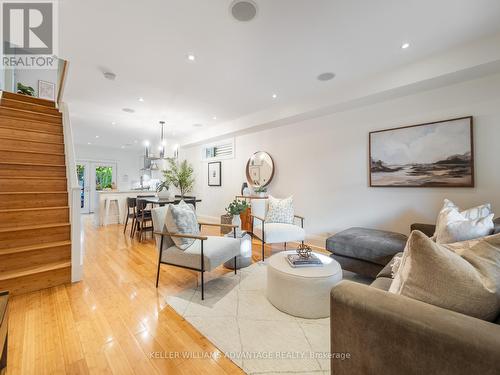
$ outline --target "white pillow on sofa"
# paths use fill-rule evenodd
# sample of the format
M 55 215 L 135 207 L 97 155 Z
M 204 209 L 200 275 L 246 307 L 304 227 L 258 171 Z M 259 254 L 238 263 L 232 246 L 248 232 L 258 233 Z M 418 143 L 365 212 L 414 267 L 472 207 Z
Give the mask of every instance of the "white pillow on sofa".
M 439 213 L 436 225 L 436 230 L 432 239 L 441 244 L 458 242 L 486 236 L 492 233 L 494 226 L 493 219 L 494 215 L 491 211 L 491 206 L 489 203 L 461 211 L 452 201 L 445 199 L 443 207 Z
M 170 204 L 167 210 L 165 220 L 165 226 L 170 233 L 174 233 L 195 235 L 199 235 L 199 226 L 194 208 L 186 203 L 182 200 L 176 205 Z M 179 249 L 185 250 L 191 246 L 196 240 L 192 239 L 179 237 L 172 237 L 172 240 Z

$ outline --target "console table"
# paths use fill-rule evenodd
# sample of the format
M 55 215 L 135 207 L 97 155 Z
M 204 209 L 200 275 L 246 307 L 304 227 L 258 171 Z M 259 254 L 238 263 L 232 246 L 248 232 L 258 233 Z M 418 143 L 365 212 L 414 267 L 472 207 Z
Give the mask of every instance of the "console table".
M 7 364 L 8 325 L 8 313 L 7 309 L 8 305 L 8 292 L 3 290 L 0 294 L 0 356 L 1 354 L 0 361 L 0 372 L 2 375 Z

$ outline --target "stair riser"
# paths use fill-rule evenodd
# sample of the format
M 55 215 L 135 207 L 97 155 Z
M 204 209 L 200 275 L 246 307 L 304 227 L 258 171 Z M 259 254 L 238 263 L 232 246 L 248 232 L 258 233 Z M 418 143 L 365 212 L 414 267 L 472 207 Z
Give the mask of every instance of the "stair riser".
M 71 282 L 71 267 L 67 267 L 61 269 L 39 273 L 27 276 L 15 278 L 13 279 L 0 281 L 0 290 L 9 290 L 10 295 L 17 295 L 51 287 Z
M 68 205 L 68 196 L 66 192 L 62 193 L 38 194 L 37 193 L 27 194 L 0 194 L 0 209 L 30 208 L 45 207 L 60 207 Z
M 13 228 L 21 226 L 38 225 L 60 223 L 69 223 L 69 208 L 56 208 L 58 209 L 42 210 L 36 210 L 3 212 L 0 213 L 0 228 Z
M 62 166 L 35 166 L 37 167 L 26 165 L 4 165 L 0 164 L 0 178 L 25 176 L 28 177 L 66 177 L 66 168 Z
M 0 150 L 0 161 L 10 163 L 39 163 L 55 165 L 65 165 L 65 159 L 64 155 L 58 155 L 35 153 L 30 153 L 18 151 L 13 152 L 9 151 Z
M 0 126 L 0 137 L 17 138 L 26 141 L 37 141 L 41 142 L 64 143 L 64 138 L 61 130 L 59 134 L 44 133 L 38 132 L 34 132 L 30 130 L 17 129 L 5 127 Z
M 25 102 L 28 103 L 32 103 L 42 105 L 51 108 L 55 108 L 55 102 L 53 101 L 46 100 L 28 96 L 25 95 L 12 93 L 4 91 L 3 93 L 2 91 L 2 98 L 8 99 L 12 99 Z
M 60 227 L 37 229 L 7 232 L 0 232 L 0 248 L 5 249 L 10 249 L 19 247 L 45 243 L 70 240 L 70 226 L 63 226 Z
M 49 132 L 62 135 L 64 130 L 60 124 L 56 124 L 40 122 L 28 121 L 15 118 L 7 117 L 0 117 L 0 128 L 4 127 L 10 129 L 22 130 L 31 131 L 42 131 Z
M 10 108 L 26 110 L 44 114 L 57 115 L 60 113 L 57 109 L 38 105 L 34 104 L 35 103 L 21 102 L 2 98 L 1 103 L 2 107 Z
M 46 122 L 53 124 L 62 124 L 62 120 L 61 116 L 53 116 L 45 114 L 29 112 L 24 112 L 10 108 L 4 107 L 0 107 L 0 116 L 6 116 L 13 117 L 22 119 L 39 121 Z
M 45 180 L 33 179 L 19 179 L 0 179 L 0 192 L 62 192 L 67 190 L 67 183 L 66 179 L 55 179 L 53 180 L 49 179 Z
M 0 138 L 0 148 L 5 149 L 11 149 L 21 151 L 35 151 L 57 153 L 64 153 L 64 145 L 61 143 L 59 144 L 32 142 L 26 140 L 10 139 Z
M 63 246 L 55 247 L 10 254 L 0 255 L 0 274 L 3 272 L 12 272 L 49 263 L 55 263 L 61 261 L 70 261 L 71 257 L 71 245 L 65 245 Z

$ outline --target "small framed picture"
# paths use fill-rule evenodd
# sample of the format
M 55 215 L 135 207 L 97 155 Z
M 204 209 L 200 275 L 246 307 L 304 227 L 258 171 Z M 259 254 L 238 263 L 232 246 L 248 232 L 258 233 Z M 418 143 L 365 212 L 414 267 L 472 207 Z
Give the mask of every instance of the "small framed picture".
M 208 186 L 221 186 L 221 162 L 211 162 L 209 163 L 208 164 Z
M 56 88 L 55 84 L 50 82 L 39 80 L 38 83 L 38 98 L 54 101 L 56 100 L 55 95 Z

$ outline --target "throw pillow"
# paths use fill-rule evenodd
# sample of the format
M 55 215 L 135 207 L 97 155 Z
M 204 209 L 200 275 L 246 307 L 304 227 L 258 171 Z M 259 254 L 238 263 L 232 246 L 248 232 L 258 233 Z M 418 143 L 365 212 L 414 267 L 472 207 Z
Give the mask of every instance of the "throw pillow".
M 488 217 L 492 213 L 491 204 L 488 203 L 464 210 L 461 211 L 459 207 L 455 203 L 448 199 L 444 199 L 443 206 L 438 215 L 436 222 L 436 229 L 432 239 L 436 241 L 437 239 L 438 233 L 442 232 L 446 226 L 448 222 L 446 217 L 451 210 L 457 211 L 462 215 L 464 220 L 478 220 L 482 218 Z M 459 241 L 459 239 L 454 240 L 450 242 L 455 242 Z
M 165 223 L 168 232 L 173 233 L 199 235 L 199 227 L 194 209 L 183 201 L 176 205 L 169 205 L 169 207 L 166 214 Z M 186 250 L 196 241 L 193 239 L 177 237 L 172 237 L 172 240 L 179 249 Z
M 485 217 L 476 219 L 468 219 L 461 213 L 454 208 L 447 208 L 442 210 L 439 216 L 439 225 L 435 234 L 435 240 L 437 243 L 444 244 L 474 239 L 490 235 L 493 232 L 494 228 L 493 218 L 494 214 L 491 214 Z
M 268 208 L 265 220 L 265 222 L 270 223 L 280 223 L 293 224 L 294 220 L 293 195 L 285 199 L 279 199 L 269 196 L 268 201 Z
M 451 251 L 445 246 L 435 243 L 421 232 L 413 230 L 407 243 L 400 266 L 390 287 L 389 292 L 406 296 L 427 303 L 485 320 L 492 321 L 500 314 L 500 234 L 484 238 L 472 245 L 465 243 L 462 248 Z

